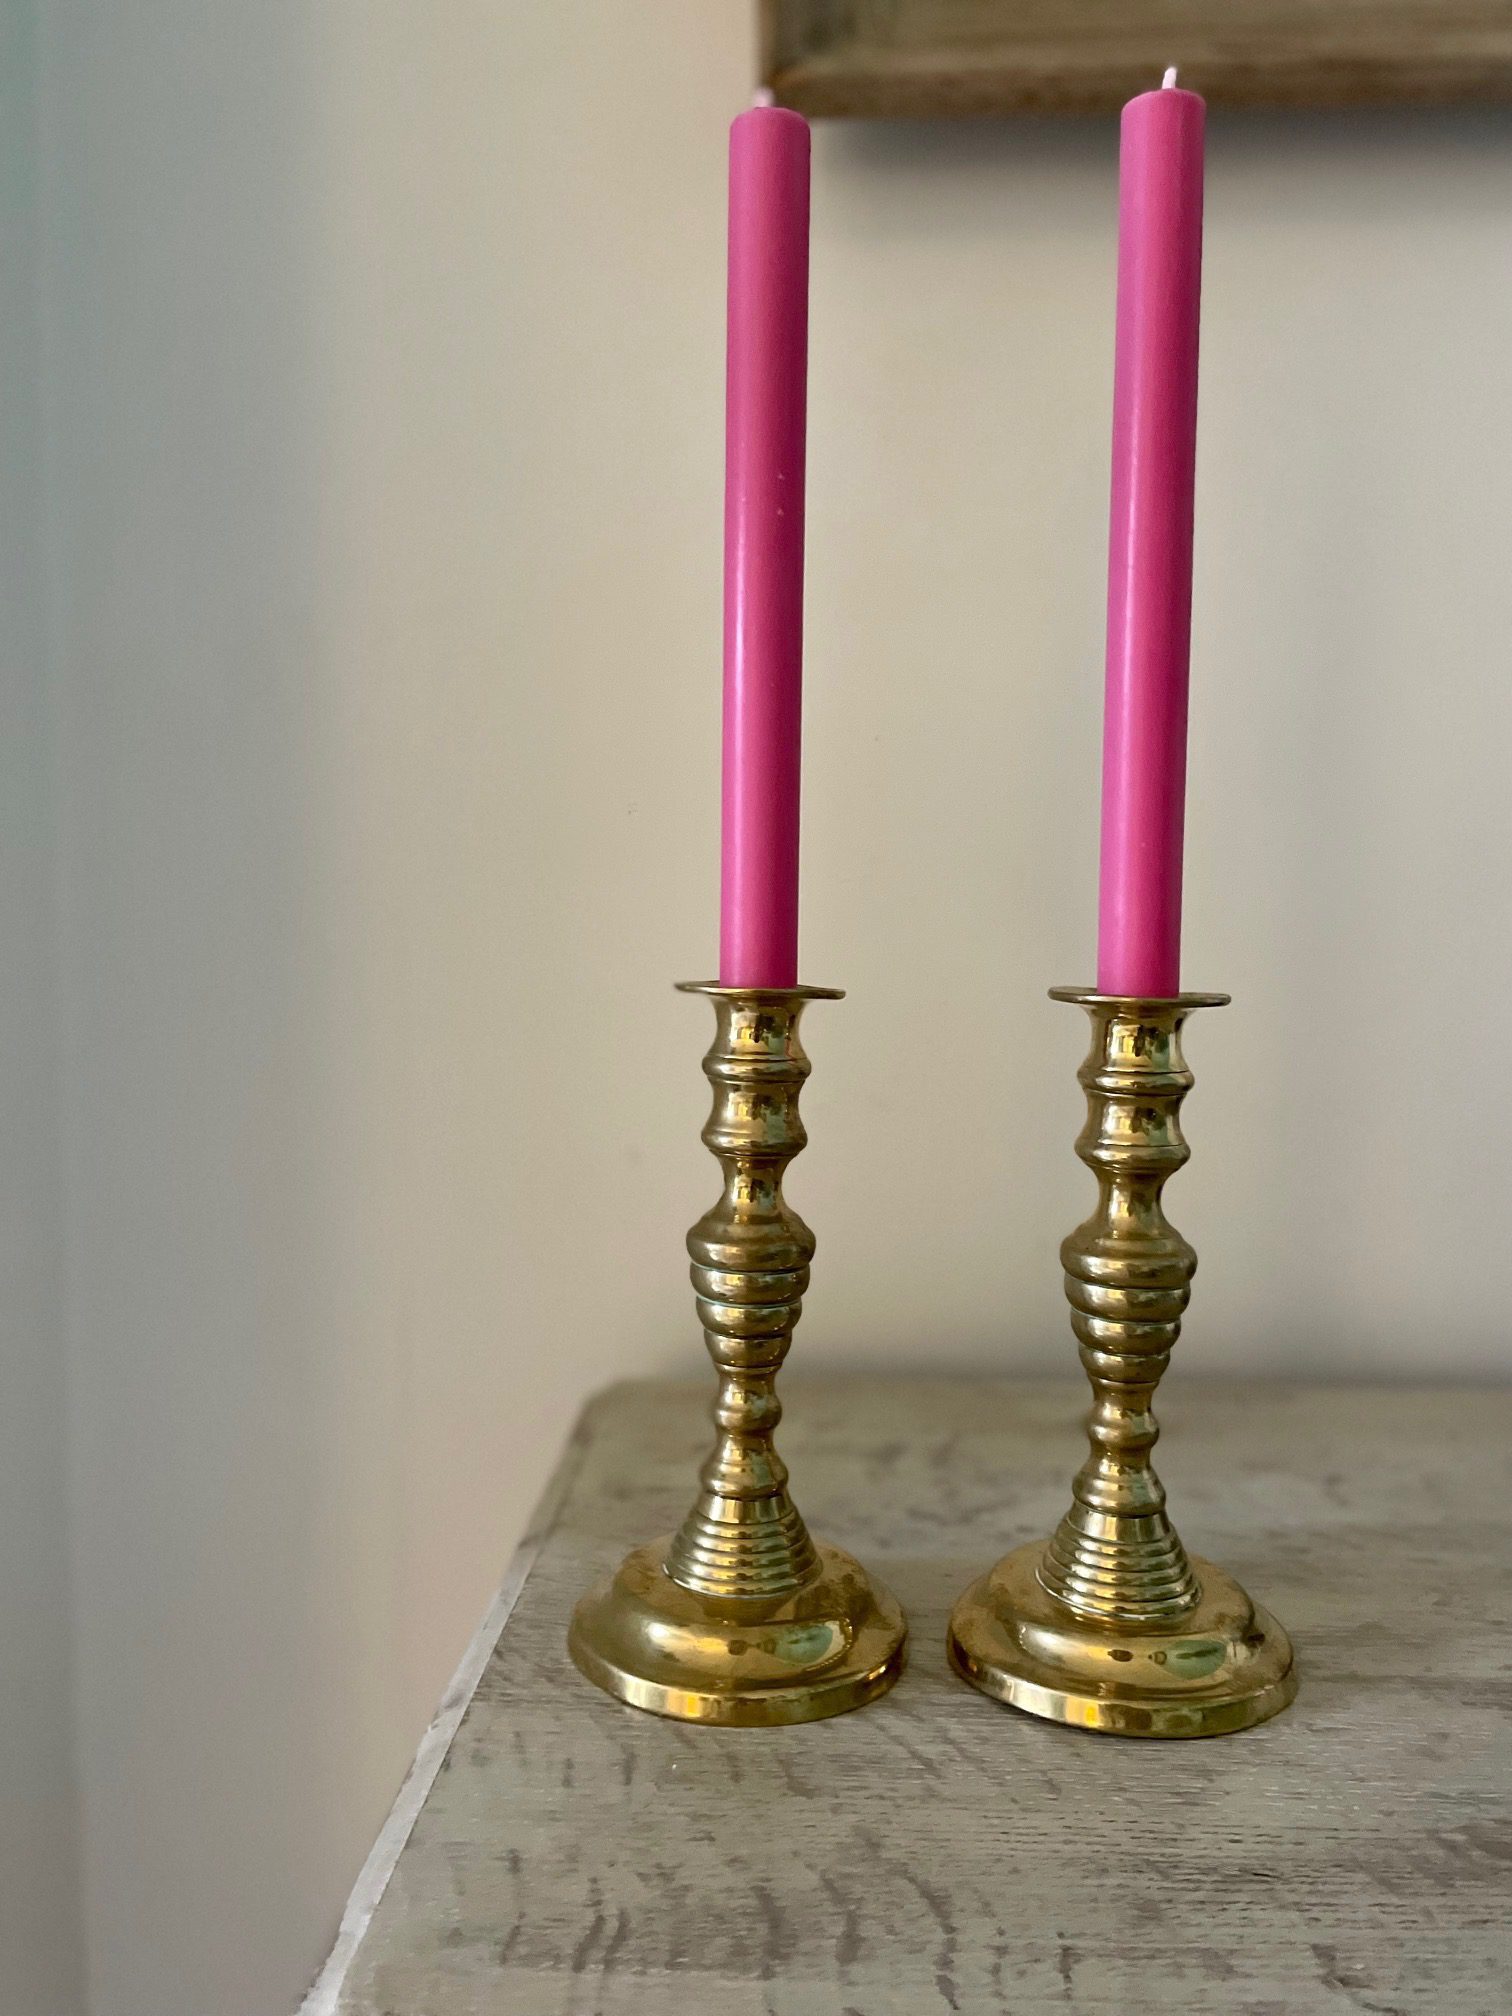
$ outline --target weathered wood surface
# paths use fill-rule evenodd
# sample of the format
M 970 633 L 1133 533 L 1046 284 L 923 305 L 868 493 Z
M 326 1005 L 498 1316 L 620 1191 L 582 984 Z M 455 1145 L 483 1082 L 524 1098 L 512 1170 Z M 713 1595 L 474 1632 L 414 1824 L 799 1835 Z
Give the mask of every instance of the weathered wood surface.
M 1136 92 L 1154 87 L 1167 64 L 1179 64 L 1183 81 L 1215 103 L 1280 106 L 1489 103 L 1512 100 L 1512 7 L 1507 0 L 761 0 L 761 76 L 778 101 L 813 116 L 917 118 L 988 116 L 1029 112 L 1113 113 Z
M 707 1385 L 618 1387 L 588 1408 L 524 1586 L 358 1948 L 325 1992 L 343 2016 L 1057 2016 L 1347 2016 L 1501 2016 L 1512 2007 L 1512 1775 L 1508 1533 L 1512 1393 L 1201 1385 L 1178 1369 L 1168 1383 L 1160 1464 L 1187 1544 L 1227 1565 L 1286 1622 L 1298 1647 L 1303 1689 L 1293 1709 L 1261 1730 L 1201 1743 L 1142 1744 L 1048 1726 L 987 1701 L 950 1675 L 942 1647 L 947 1608 L 964 1582 L 1009 1545 L 1047 1530 L 1063 1509 L 1084 1394 L 1076 1385 L 789 1381 L 782 1440 L 809 1523 L 880 1570 L 908 1607 L 913 1631 L 909 1671 L 885 1701 L 827 1723 L 770 1732 L 688 1728 L 619 1706 L 578 1679 L 562 1649 L 569 1609 L 587 1580 L 682 1513 L 706 1438 Z

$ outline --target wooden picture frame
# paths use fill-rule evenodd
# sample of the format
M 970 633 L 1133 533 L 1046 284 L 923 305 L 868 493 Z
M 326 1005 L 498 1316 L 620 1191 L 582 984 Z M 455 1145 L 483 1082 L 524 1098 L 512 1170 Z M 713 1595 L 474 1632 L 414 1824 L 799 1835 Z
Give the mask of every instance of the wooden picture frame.
M 1512 0 L 760 0 L 761 78 L 778 103 L 815 117 L 932 118 L 1044 113 L 1109 113 L 1157 81 L 1167 64 L 1179 65 L 1182 82 L 1215 103 L 1260 106 L 1433 105 L 1512 102 Z

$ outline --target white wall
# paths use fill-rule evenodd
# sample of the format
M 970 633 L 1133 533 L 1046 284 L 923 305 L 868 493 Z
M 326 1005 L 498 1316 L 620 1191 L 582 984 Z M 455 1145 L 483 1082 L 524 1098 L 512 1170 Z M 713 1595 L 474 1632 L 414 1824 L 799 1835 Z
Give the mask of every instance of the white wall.
M 699 1143 L 706 1011 L 668 992 L 714 950 L 724 127 L 751 81 L 745 7 L 191 0 L 44 0 L 48 441 L 55 504 L 78 1683 L 93 2016 L 275 2016 L 291 2006 L 581 1394 L 610 1375 L 699 1365 L 679 1242 L 714 1177 Z M 1470 118 L 1212 121 L 1190 840 L 1188 976 L 1238 996 L 1195 1034 L 1194 1164 L 1171 1201 L 1204 1258 L 1185 1371 L 1471 1374 L 1504 1365 L 1506 1082 L 1493 1037 L 1511 984 L 1512 266 L 1505 255 L 1512 125 Z M 1112 127 L 824 130 L 816 143 L 804 970 L 853 994 L 812 1014 L 811 1148 L 793 1186 L 822 1243 L 801 1362 L 1071 1369 L 1053 1250 L 1087 1192 L 1070 1151 L 1082 1030 L 1042 990 L 1090 972 L 1114 213 Z
M 0 2010 L 7 2016 L 80 2016 L 82 1972 L 70 1661 L 65 1352 L 58 1141 L 58 1070 L 51 722 L 46 677 L 42 458 L 38 406 L 39 334 L 35 20 L 30 8 L 0 8 L 0 620 L 4 642 L 0 673 Z

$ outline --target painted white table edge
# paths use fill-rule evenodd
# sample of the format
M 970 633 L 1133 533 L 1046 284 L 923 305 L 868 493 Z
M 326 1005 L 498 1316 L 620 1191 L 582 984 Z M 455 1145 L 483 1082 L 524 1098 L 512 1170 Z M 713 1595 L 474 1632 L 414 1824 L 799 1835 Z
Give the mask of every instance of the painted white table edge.
M 298 2009 L 297 2016 L 337 2016 L 339 1999 L 349 1971 L 467 1709 L 539 1553 L 576 1478 L 586 1446 L 586 1424 L 593 1405 L 592 1398 L 581 1409 L 568 1444 L 531 1517 L 496 1594 L 482 1618 L 424 1734 L 387 1817 L 348 1897 L 330 1954 Z

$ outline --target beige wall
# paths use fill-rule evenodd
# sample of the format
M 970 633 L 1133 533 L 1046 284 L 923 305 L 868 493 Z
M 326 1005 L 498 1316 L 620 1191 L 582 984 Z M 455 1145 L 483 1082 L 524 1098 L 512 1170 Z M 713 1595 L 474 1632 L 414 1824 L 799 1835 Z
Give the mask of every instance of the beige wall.
M 53 502 L 80 1751 L 94 2016 L 273 2016 L 290 2008 L 581 1395 L 610 1376 L 699 1365 L 679 1242 L 713 1180 L 699 1141 L 706 1011 L 668 992 L 714 951 L 724 128 L 751 80 L 743 5 L 229 4 L 44 0 L 48 444 Z M 1184 1370 L 1408 1375 L 1499 1370 L 1506 1336 L 1506 1083 L 1492 1039 L 1511 987 L 1512 265 L 1506 256 L 1512 125 L 1466 118 L 1213 121 L 1198 550 L 1188 977 L 1238 997 L 1195 1035 L 1194 1165 L 1172 1200 L 1204 1263 Z M 823 131 L 816 141 L 804 971 L 853 995 L 812 1015 L 811 1148 L 792 1185 L 822 1244 L 801 1355 L 811 1365 L 1071 1366 L 1053 1251 L 1086 1196 L 1073 1156 L 1077 1019 L 1042 995 L 1090 970 L 1114 211 L 1112 127 Z

